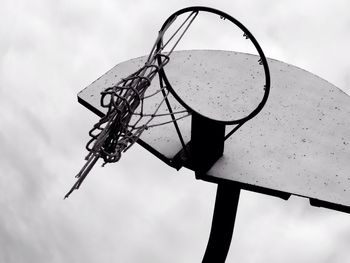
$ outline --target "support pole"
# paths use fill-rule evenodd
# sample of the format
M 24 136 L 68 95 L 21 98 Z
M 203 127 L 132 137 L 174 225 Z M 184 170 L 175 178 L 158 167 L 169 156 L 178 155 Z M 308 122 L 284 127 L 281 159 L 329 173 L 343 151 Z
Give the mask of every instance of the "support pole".
M 224 263 L 228 253 L 231 241 L 234 226 L 240 191 L 240 188 L 233 183 L 227 182 L 220 182 L 217 187 L 217 191 L 211 230 L 209 239 L 205 254 L 202 263 Z M 224 151 L 225 131 L 225 124 L 206 118 L 193 112 L 192 119 L 190 151 L 190 166 L 195 172 L 197 179 L 201 179 L 218 159 L 222 156 Z
M 237 209 L 239 200 L 240 190 L 235 184 L 227 182 L 228 183 L 222 182 L 218 184 L 214 210 L 211 229 L 209 240 L 207 246 L 202 263 L 224 263 L 226 259 L 229 249 L 233 233 Z

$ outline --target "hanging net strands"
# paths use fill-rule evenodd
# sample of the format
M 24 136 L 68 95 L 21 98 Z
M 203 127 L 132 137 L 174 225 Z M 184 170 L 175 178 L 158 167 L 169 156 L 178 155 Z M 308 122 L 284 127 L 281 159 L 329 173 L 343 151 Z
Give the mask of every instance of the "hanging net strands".
M 176 121 L 191 115 L 187 110 L 173 111 L 168 100 L 169 91 L 160 79 L 160 88 L 155 92 L 151 94 L 145 94 L 155 76 L 158 75 L 160 69 L 164 68 L 169 61 L 171 54 L 199 12 L 192 12 L 179 27 L 170 37 L 164 45 L 163 42 L 164 33 L 174 21 L 170 21 L 167 27 L 159 32 L 157 39 L 143 67 L 120 81 L 115 85 L 104 90 L 101 94 L 100 103 L 102 107 L 107 109 L 107 113 L 97 122 L 89 132 L 90 139 L 85 147 L 89 152 L 85 159 L 86 163 L 76 176 L 77 180 L 64 198 L 67 198 L 74 190 L 78 189 L 100 157 L 104 161 L 103 166 L 107 163 L 117 162 L 121 158 L 121 154 L 129 149 L 139 138 L 144 130 L 173 122 L 178 133 L 180 140 L 183 141 L 182 136 L 177 126 Z M 153 113 L 144 113 L 144 100 L 160 93 L 163 95 L 161 100 L 158 104 Z M 172 118 L 168 121 L 152 123 L 153 119 L 164 116 L 169 114 Z M 165 101 L 169 113 L 165 113 L 158 114 L 159 109 Z M 170 51 L 164 52 L 165 48 L 171 41 L 176 42 L 170 47 Z M 176 40 L 175 36 L 179 34 Z

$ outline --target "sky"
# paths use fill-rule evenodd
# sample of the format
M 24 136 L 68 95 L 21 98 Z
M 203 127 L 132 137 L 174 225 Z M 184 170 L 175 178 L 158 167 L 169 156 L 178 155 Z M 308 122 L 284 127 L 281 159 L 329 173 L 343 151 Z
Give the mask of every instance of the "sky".
M 175 11 L 186 6 L 197 5 L 211 6 L 228 13 L 243 23 L 254 35 L 264 50 L 265 55 L 303 68 L 323 78 L 350 94 L 350 31 L 349 0 L 322 1 L 310 0 L 262 1 L 244 0 L 230 1 L 150 1 L 74 0 L 48 1 L 2 0 L 0 14 L 0 257 L 0 263 L 41 262 L 200 262 L 207 243 L 215 197 L 216 185 L 195 180 L 192 171 L 183 169 L 178 172 L 168 167 L 137 144 L 126 153 L 119 163 L 102 168 L 97 165 L 79 191 L 74 192 L 69 199 L 63 200 L 64 195 L 74 182 L 74 176 L 84 163 L 85 145 L 88 139 L 88 131 L 97 120 L 96 116 L 78 104 L 76 94 L 116 64 L 123 61 L 146 54 L 153 43 L 160 27 L 166 18 Z M 287 201 L 242 190 L 237 216 L 234 235 L 226 262 L 294 262 L 341 263 L 350 261 L 350 215 L 325 209 L 311 207 L 306 199 L 294 197 Z

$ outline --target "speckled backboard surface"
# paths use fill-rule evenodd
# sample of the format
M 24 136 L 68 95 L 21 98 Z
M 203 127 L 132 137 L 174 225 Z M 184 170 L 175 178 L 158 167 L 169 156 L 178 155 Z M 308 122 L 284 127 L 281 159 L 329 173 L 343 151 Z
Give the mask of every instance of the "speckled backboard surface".
M 254 118 L 245 124 L 225 142 L 224 156 L 208 171 L 208 176 L 239 182 L 248 188 L 255 186 L 264 189 L 270 189 L 293 194 L 340 205 L 350 207 L 350 97 L 332 84 L 300 68 L 272 59 L 268 59 L 271 78 L 271 89 L 269 98 L 263 110 Z M 264 77 L 262 66 L 257 63 L 258 56 L 228 51 L 193 50 L 173 52 L 170 62 L 165 69 L 169 80 L 178 95 L 198 112 L 213 119 L 228 120 L 243 117 L 257 106 L 263 94 Z M 99 95 L 102 90 L 111 86 L 143 65 L 146 57 L 140 57 L 119 64 L 78 94 L 79 101 L 97 114 L 103 114 L 103 110 L 99 105 Z M 142 143 L 150 146 L 166 158 L 171 159 L 181 150 L 181 145 L 173 125 L 164 125 L 147 130 L 141 137 Z M 190 140 L 190 117 L 178 121 L 186 143 Z M 151 108 L 161 98 L 153 97 L 148 102 Z M 172 98 L 170 99 L 175 109 L 182 109 L 181 105 Z M 156 89 L 158 84 L 156 79 L 149 90 Z

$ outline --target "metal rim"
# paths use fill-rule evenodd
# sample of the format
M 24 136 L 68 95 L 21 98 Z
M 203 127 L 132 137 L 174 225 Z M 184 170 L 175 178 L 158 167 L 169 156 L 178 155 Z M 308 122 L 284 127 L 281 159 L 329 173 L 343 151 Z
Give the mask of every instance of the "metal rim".
M 268 65 L 267 60 L 259 44 L 255 38 L 246 27 L 237 20 L 231 16 L 219 10 L 208 7 L 200 6 L 192 6 L 194 7 L 189 7 L 179 10 L 171 15 L 164 23 L 161 28 L 160 33 L 161 36 L 156 44 L 156 52 L 159 52 L 161 50 L 163 38 L 163 34 L 167 28 L 169 24 L 178 16 L 187 12 L 196 12 L 202 11 L 215 14 L 228 20 L 240 28 L 253 44 L 255 47 L 260 57 L 261 62 L 264 69 L 265 76 L 264 95 L 260 103 L 250 114 L 243 118 L 229 121 L 227 121 L 212 119 L 206 116 L 199 113 L 193 109 L 187 104 L 183 101 L 173 88 L 166 75 L 164 68 L 162 66 L 159 70 L 160 77 L 163 79 L 169 90 L 172 94 L 179 102 L 183 106 L 191 112 L 213 121 L 225 124 L 236 124 L 243 123 L 249 120 L 257 115 L 262 109 L 266 103 L 269 95 L 270 89 L 270 73 Z M 157 56 L 157 61 L 160 66 L 161 63 L 161 57 Z

